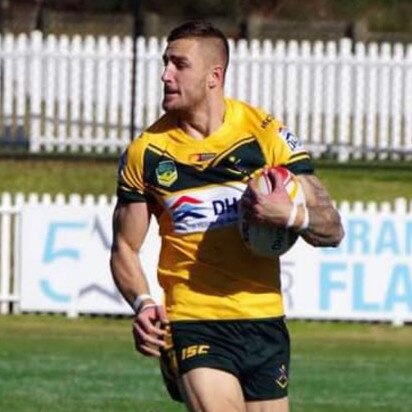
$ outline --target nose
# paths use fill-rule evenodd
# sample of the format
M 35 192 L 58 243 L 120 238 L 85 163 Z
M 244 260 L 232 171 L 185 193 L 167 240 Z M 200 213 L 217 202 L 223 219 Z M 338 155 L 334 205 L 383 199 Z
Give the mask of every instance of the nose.
M 164 83 L 172 81 L 171 80 L 171 71 L 167 64 L 164 68 L 161 78 L 161 79 Z

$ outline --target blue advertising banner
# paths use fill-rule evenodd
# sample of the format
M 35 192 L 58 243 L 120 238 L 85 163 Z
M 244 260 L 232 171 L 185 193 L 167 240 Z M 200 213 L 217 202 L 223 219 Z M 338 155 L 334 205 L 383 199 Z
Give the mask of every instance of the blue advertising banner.
M 79 313 L 96 313 L 119 314 L 133 313 L 117 290 L 112 279 L 109 266 L 109 256 L 112 238 L 111 229 L 111 220 L 112 208 L 99 206 L 25 206 L 22 211 L 21 245 L 22 267 L 21 310 L 26 311 L 66 312 L 72 315 Z M 156 280 L 156 270 L 159 248 L 159 241 L 157 235 L 157 229 L 154 225 L 150 229 L 148 238 L 141 252 L 141 259 L 148 276 L 151 280 L 153 295 L 161 302 L 161 292 Z
M 344 211 L 342 215 L 346 235 L 339 248 L 314 248 L 300 239 L 288 253 L 281 257 L 282 285 L 287 316 L 291 318 L 384 321 L 399 323 L 412 322 L 412 217 L 406 213 L 352 211 Z M 22 211 L 21 239 L 22 251 L 21 310 L 27 311 L 65 312 L 72 315 L 83 313 L 128 314 L 131 310 L 119 294 L 112 280 L 109 267 L 109 255 L 111 243 L 111 221 L 112 207 L 83 205 L 75 206 L 40 205 L 36 206 L 25 206 Z M 157 281 L 156 270 L 160 243 L 157 232 L 157 225 L 153 221 L 141 252 L 141 260 L 152 289 L 152 293 L 160 303 L 163 295 Z

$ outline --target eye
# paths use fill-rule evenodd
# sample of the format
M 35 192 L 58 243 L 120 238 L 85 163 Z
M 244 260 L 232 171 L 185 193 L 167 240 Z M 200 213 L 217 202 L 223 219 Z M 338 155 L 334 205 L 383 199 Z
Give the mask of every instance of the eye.
M 187 63 L 183 62 L 176 62 L 175 66 L 176 66 L 177 69 L 183 69 L 187 67 L 188 67 Z
M 172 59 L 174 66 L 175 64 L 176 69 L 181 70 L 189 67 L 190 65 L 188 60 L 187 59 L 187 58 L 179 56 L 176 56 L 176 57 Z

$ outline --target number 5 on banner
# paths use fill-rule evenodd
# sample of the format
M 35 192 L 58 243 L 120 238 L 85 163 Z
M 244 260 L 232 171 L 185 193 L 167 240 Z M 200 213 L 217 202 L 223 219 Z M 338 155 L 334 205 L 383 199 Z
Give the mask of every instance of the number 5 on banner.
M 87 227 L 87 223 L 83 222 L 71 222 L 64 221 L 60 222 L 51 222 L 48 229 L 43 256 L 42 260 L 44 264 L 50 264 L 58 259 L 67 258 L 65 259 L 80 260 L 80 242 L 76 242 L 76 248 L 74 248 L 59 246 L 58 239 L 65 241 L 65 232 L 69 231 L 78 230 L 84 231 Z M 53 300 L 66 303 L 70 303 L 71 308 L 76 300 L 78 290 L 78 282 L 72 281 L 72 294 L 66 294 L 56 291 L 49 279 L 41 279 L 41 288 L 46 295 Z M 70 309 L 70 313 L 74 310 Z

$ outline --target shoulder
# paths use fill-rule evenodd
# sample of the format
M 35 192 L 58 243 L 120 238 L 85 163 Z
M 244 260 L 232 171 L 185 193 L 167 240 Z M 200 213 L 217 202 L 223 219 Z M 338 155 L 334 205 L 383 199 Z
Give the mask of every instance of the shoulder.
M 244 127 L 255 137 L 263 152 L 268 163 L 272 165 L 278 165 L 280 164 L 287 165 L 292 172 L 297 174 L 302 173 L 313 173 L 313 166 L 310 159 L 310 155 L 298 137 L 293 134 L 281 121 L 277 119 L 271 114 L 263 109 L 238 100 L 231 100 L 229 101 L 233 106 L 234 116 L 239 116 L 242 120 Z
M 279 130 L 282 124 L 271 114 L 262 108 L 250 105 L 250 104 L 240 100 L 231 99 L 227 99 L 227 102 L 232 108 L 233 117 L 237 120 L 239 120 L 258 130 L 259 131 L 264 132 L 270 130 Z
M 130 154 L 134 153 L 138 153 L 147 148 L 151 144 L 158 145 L 167 139 L 170 133 L 176 129 L 176 124 L 175 120 L 172 115 L 166 113 L 155 122 L 146 129 L 130 143 L 128 147 L 128 151 Z

